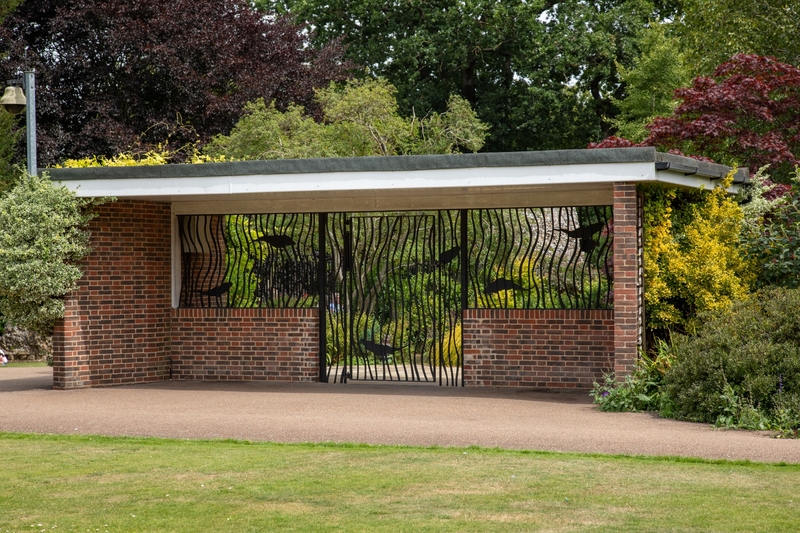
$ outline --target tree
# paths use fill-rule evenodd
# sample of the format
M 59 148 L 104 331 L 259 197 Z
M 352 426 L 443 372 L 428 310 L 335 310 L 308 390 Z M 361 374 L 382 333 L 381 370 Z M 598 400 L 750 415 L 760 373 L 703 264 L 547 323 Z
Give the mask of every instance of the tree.
M 789 184 L 791 172 L 800 160 L 800 69 L 768 57 L 738 54 L 717 68 L 712 77 L 696 77 L 690 87 L 678 89 L 674 97 L 681 102 L 670 117 L 656 117 L 646 128 L 650 131 L 648 137 L 638 145 L 653 146 L 664 151 L 673 151 L 729 165 L 748 165 L 752 173 L 769 164 L 773 181 Z M 612 137 L 590 147 L 616 147 L 637 145 L 630 140 Z
M 9 324 L 47 335 L 51 333 L 56 320 L 62 317 L 64 312 L 63 297 L 75 289 L 82 273 L 78 262 L 89 253 L 89 234 L 85 227 L 92 216 L 86 210 L 91 204 L 90 200 L 78 199 L 69 189 L 54 186 L 47 175 L 43 177 L 24 175 L 13 189 L 0 198 L 0 227 L 4 228 L 0 235 L 0 313 Z
M 609 134 L 611 125 L 605 120 L 617 113 L 610 96 L 621 98 L 623 89 L 617 75 L 617 63 L 627 66 L 636 54 L 635 33 L 652 18 L 676 12 L 670 2 L 653 3 L 647 0 L 606 0 L 599 2 L 541 0 L 529 2 L 518 0 L 487 1 L 483 0 L 328 0 L 276 0 L 257 3 L 288 12 L 316 28 L 318 43 L 340 36 L 348 47 L 347 57 L 397 86 L 401 116 L 445 110 L 449 96 L 456 93 L 470 102 L 481 120 L 492 127 L 485 149 L 492 151 L 574 148 Z
M 617 135 L 635 142 L 641 142 L 649 135 L 645 126 L 659 116 L 670 116 L 679 103 L 673 97 L 675 90 L 688 84 L 690 80 L 688 67 L 680 50 L 680 41 L 670 34 L 671 24 L 654 23 L 643 31 L 637 42 L 642 54 L 634 59 L 630 69 L 618 64 L 620 80 L 625 84 L 625 98 L 613 100 L 621 113 L 610 121 L 617 130 Z
M 445 112 L 441 114 L 433 112 L 427 117 L 406 119 L 399 116 L 394 87 L 383 79 L 352 80 L 341 86 L 334 85 L 317 91 L 316 100 L 324 119 L 319 124 L 299 106 L 290 106 L 284 113 L 260 100 L 246 106 L 245 113 L 229 135 L 218 135 L 206 147 L 206 153 L 213 157 L 223 157 L 237 159 L 279 159 L 288 158 L 450 153 L 463 149 L 474 151 L 481 149 L 488 128 L 478 120 L 468 103 L 460 97 L 452 97 Z
M 283 110 L 291 103 L 311 105 L 314 89 L 346 76 L 347 65 L 341 62 L 342 49 L 337 44 L 310 47 L 308 31 L 284 18 L 269 17 L 249 7 L 244 0 L 140 0 L 133 2 L 110 0 L 69 0 L 62 2 L 27 0 L 5 22 L 0 30 L 0 49 L 8 54 L 0 65 L 0 76 L 10 76 L 24 67 L 37 69 L 39 154 L 42 165 L 54 164 L 68 157 L 95 155 L 113 156 L 140 142 L 146 148 L 168 139 L 174 145 L 206 140 L 216 134 L 230 132 L 246 102 L 262 98 Z
M 645 143 L 664 149 L 677 149 L 685 153 L 702 155 L 720 163 L 731 165 L 749 165 L 752 172 L 765 165 L 771 165 L 771 173 L 775 181 L 787 183 L 794 166 L 800 162 L 800 69 L 767 57 L 738 54 L 717 68 L 711 77 L 696 77 L 691 87 L 676 90 L 675 96 L 682 101 L 671 117 L 656 118 L 648 127 L 650 134 Z
M 740 53 L 770 56 L 782 62 L 800 66 L 800 6 L 796 0 L 682 0 L 683 15 L 680 24 L 681 41 L 694 75 L 707 75 L 714 71 L 717 65 Z
M 0 196 L 14 184 L 19 174 L 18 170 L 15 166 L 15 148 L 22 131 L 15 126 L 15 122 L 13 116 L 0 109 Z
M 12 116 L 4 111 L 0 110 L 0 195 L 12 185 L 18 174 L 14 167 L 14 149 L 22 132 L 16 126 Z M 17 6 L 22 0 L 0 0 L 0 24 Z M 0 334 L 2 334 L 2 328 L 0 325 Z

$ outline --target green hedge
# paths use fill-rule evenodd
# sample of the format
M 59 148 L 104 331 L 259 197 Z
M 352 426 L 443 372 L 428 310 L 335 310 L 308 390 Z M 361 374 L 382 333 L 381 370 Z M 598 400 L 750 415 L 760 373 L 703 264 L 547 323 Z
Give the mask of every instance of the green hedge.
M 644 410 L 659 411 L 662 416 L 699 422 L 710 422 L 719 426 L 777 430 L 786 436 L 797 436 L 800 428 L 800 289 L 772 288 L 755 293 L 748 300 L 735 302 L 730 311 L 702 315 L 698 331 L 694 336 L 673 335 L 671 344 L 661 343 L 656 357 L 652 359 L 643 356 L 633 374 L 621 382 L 608 375 L 602 384 L 595 383 L 592 395 L 603 411 L 629 411 Z
M 671 349 L 673 364 L 664 381 L 664 393 L 671 403 L 672 415 L 683 419 L 749 427 L 758 427 L 782 420 L 796 428 L 800 420 L 800 289 L 769 289 L 757 293 L 747 300 L 735 303 L 731 312 L 708 316 L 695 337 L 674 336 Z

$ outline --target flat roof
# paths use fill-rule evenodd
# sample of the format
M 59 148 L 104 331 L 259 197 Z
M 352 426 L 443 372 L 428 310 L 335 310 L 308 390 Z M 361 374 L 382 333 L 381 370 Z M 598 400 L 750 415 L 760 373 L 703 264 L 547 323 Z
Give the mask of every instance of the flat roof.
M 120 199 L 138 199 L 172 203 L 174 212 L 217 213 L 376 210 L 530 206 L 577 205 L 609 204 L 614 182 L 659 182 L 683 187 L 710 188 L 730 171 L 729 167 L 699 161 L 691 158 L 658 152 L 652 147 L 438 155 L 248 161 L 221 163 L 63 169 L 49 169 L 51 179 L 73 190 L 81 197 L 116 197 Z M 746 169 L 738 169 L 732 191 L 750 180 Z

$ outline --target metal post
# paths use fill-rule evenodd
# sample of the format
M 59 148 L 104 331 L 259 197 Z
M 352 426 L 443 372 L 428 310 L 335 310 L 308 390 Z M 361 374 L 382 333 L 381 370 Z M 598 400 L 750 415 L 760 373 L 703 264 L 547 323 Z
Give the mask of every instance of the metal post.
M 38 171 L 37 166 L 36 139 L 36 124 L 35 101 L 35 73 L 32 71 L 25 71 L 23 78 L 23 88 L 26 98 L 26 129 L 27 151 L 27 167 L 29 175 L 36 175 Z
M 461 237 L 460 241 L 461 251 L 460 263 L 461 270 L 460 274 L 461 290 L 461 322 L 462 326 L 461 331 L 462 336 L 461 341 L 461 386 L 465 386 L 464 371 L 464 359 L 465 361 L 463 338 L 465 327 L 465 318 L 468 307 L 468 288 L 469 278 L 468 263 L 469 259 L 468 240 L 468 222 L 467 218 L 469 211 L 463 208 L 460 212 L 460 229 Z
M 326 244 L 326 235 L 328 220 L 328 213 L 321 213 L 317 215 L 318 225 L 318 246 L 319 250 L 318 261 L 318 269 L 317 273 L 318 279 L 319 329 L 319 382 L 328 382 L 327 367 L 327 317 L 328 309 L 326 275 L 327 277 Z

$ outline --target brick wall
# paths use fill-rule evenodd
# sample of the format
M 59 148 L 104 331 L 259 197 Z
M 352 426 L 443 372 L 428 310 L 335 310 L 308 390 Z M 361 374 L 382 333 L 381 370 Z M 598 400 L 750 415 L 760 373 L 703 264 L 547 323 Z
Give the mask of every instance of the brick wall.
M 528 387 L 546 389 L 590 389 L 593 381 L 600 381 L 603 374 L 612 370 L 614 365 L 614 333 L 613 310 L 539 310 L 469 309 L 464 312 L 463 333 L 464 363 L 464 378 L 466 386 Z
M 170 260 L 170 205 L 150 202 L 120 201 L 97 208 L 98 217 L 91 223 L 93 252 L 85 263 L 85 273 L 76 292 L 66 299 L 66 316 L 57 326 L 54 337 L 54 386 L 61 389 L 154 381 L 173 377 L 177 379 L 314 381 L 318 380 L 318 318 L 316 309 L 171 309 Z M 641 337 L 641 215 L 638 195 L 633 184 L 614 184 L 614 311 L 568 310 L 466 310 L 464 322 L 464 378 L 467 386 L 519 386 L 554 389 L 588 388 L 606 372 L 613 370 L 620 376 L 632 371 Z
M 614 263 L 614 291 L 615 355 L 614 372 L 619 378 L 632 372 L 642 341 L 642 323 L 643 315 L 641 305 L 643 301 L 641 227 L 641 199 L 637 192 L 635 184 L 623 183 L 615 183 L 613 211 L 614 229 L 613 251 Z
M 169 356 L 169 333 L 171 295 L 170 280 L 170 206 L 166 204 L 132 201 L 120 201 L 96 207 L 97 216 L 90 224 L 92 252 L 84 264 L 84 275 L 79 282 L 77 291 L 67 297 L 65 318 L 57 324 L 54 334 L 54 387 L 62 389 L 143 382 L 163 379 L 168 374 Z
M 216 308 L 194 309 L 172 310 L 172 379 L 197 380 L 259 380 L 282 381 L 317 381 L 319 377 L 319 364 L 318 309 L 265 309 L 261 308 L 233 309 Z

